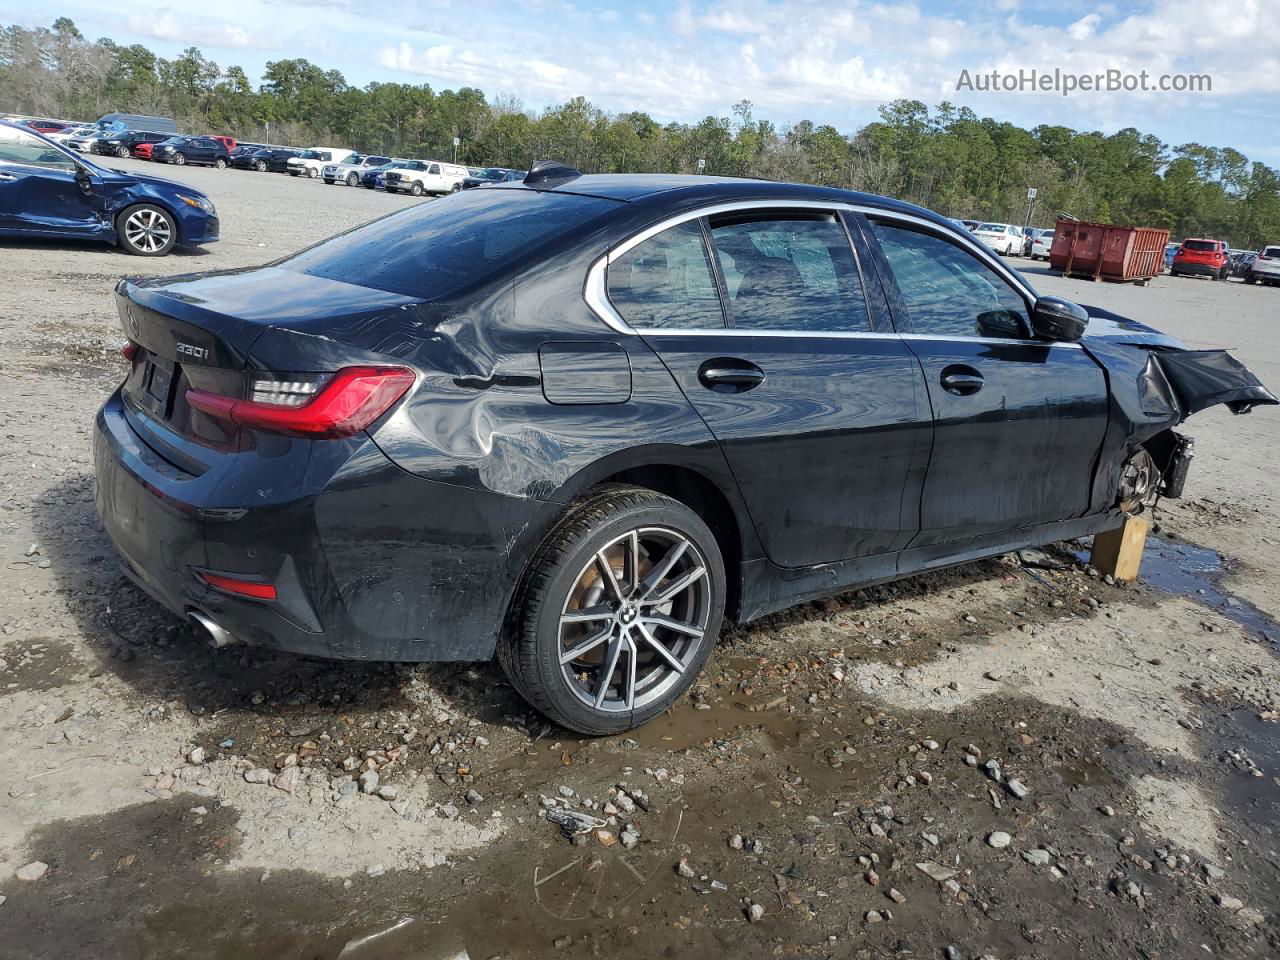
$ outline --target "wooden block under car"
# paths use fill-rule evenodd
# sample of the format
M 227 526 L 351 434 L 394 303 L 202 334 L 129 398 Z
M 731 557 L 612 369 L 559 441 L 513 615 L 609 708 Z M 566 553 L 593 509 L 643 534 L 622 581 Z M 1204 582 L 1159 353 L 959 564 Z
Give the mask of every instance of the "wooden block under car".
M 1143 514 L 1124 518 L 1124 523 L 1118 528 L 1098 534 L 1094 537 L 1090 561 L 1102 574 L 1110 574 L 1116 581 L 1130 581 L 1137 578 L 1146 541 L 1151 528 L 1149 518 Z

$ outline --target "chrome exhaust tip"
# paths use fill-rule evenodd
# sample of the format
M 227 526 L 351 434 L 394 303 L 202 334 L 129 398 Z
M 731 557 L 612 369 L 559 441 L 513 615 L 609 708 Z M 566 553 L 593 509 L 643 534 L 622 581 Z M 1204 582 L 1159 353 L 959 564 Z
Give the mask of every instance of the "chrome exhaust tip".
M 221 648 L 236 644 L 240 642 L 229 632 L 206 614 L 200 611 L 190 611 L 189 617 L 203 633 L 212 647 Z

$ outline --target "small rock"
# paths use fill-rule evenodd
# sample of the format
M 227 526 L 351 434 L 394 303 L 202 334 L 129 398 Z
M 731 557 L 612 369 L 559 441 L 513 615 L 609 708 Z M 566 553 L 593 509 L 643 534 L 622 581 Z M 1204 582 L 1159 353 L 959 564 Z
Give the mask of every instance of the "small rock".
M 388 801 L 396 800 L 398 796 L 398 789 L 393 785 L 383 785 L 377 789 L 377 796 L 382 799 Z
M 377 791 L 379 784 L 379 774 L 373 770 L 367 770 L 359 776 L 358 781 L 362 792 L 371 795 Z
M 629 825 L 620 835 L 620 840 L 624 849 L 631 849 L 638 845 L 640 841 L 640 835 L 633 826 Z
M 1103 805 L 1098 808 L 1100 813 L 1108 817 L 1112 817 L 1116 815 L 1115 809 L 1111 806 L 1107 805 Z
M 1012 843 L 1012 838 L 1009 833 L 1002 831 L 994 831 L 988 835 L 986 842 L 991 847 L 997 849 L 1002 849 L 1007 847 Z
M 696 876 L 695 872 L 685 859 L 681 858 L 676 865 L 676 871 L 681 877 L 692 878 Z
M 20 880 L 26 882 L 34 882 L 39 880 L 46 875 L 49 869 L 49 864 L 41 861 L 34 861 L 22 867 L 17 870 L 15 876 Z
M 900 905 L 906 903 L 906 897 L 899 891 L 895 888 L 890 888 L 887 892 L 887 896 L 895 903 Z
M 1213 864 L 1205 863 L 1203 866 L 1203 871 L 1208 879 L 1215 880 L 1219 880 L 1225 877 L 1225 871 Z
M 439 807 L 439 814 L 446 819 L 456 819 L 459 815 L 459 810 L 454 804 L 444 804 Z
M 733 834 L 728 841 L 728 845 L 731 849 L 738 850 L 742 850 L 744 847 L 744 840 L 741 834 Z
M 866 922 L 870 924 L 874 924 L 882 922 L 884 918 L 880 912 L 874 909 L 866 911 L 865 918 Z
M 753 839 L 749 845 L 750 852 L 757 854 L 763 854 L 765 850 L 765 845 L 763 839 Z
M 255 768 L 245 771 L 243 776 L 244 780 L 249 783 L 260 784 L 265 784 L 270 782 L 272 778 L 271 772 L 265 768 Z
M 1051 859 L 1051 855 L 1049 851 L 1042 849 L 1036 849 L 1022 852 L 1021 856 L 1027 862 L 1033 865 L 1041 866 L 1048 865 Z
M 961 960 L 961 955 L 958 949 L 952 945 L 947 945 L 944 949 L 944 956 L 945 960 Z
M 562 785 L 558 787 L 558 793 L 562 798 L 569 799 L 575 796 L 575 792 L 572 788 Z
M 196 747 L 189 752 L 186 758 L 189 763 L 196 766 L 201 766 L 205 761 L 206 753 L 203 747 Z
M 1213 897 L 1216 904 L 1222 908 L 1229 911 L 1239 911 L 1244 908 L 1244 904 L 1242 900 L 1234 897 L 1219 893 L 1215 893 Z
M 369 877 L 379 877 L 385 874 L 385 865 L 378 863 L 380 864 L 375 864 L 368 867 L 366 872 Z
M 600 829 L 595 832 L 596 839 L 604 846 L 609 847 L 618 842 L 617 838 L 609 829 Z
M 467 803 L 474 806 L 484 801 L 484 797 L 479 792 L 474 789 L 469 789 L 464 796 Z
M 936 740 L 929 739 L 922 741 L 922 745 L 926 750 L 935 751 L 940 748 L 940 744 Z
M 1027 787 L 1018 779 L 1010 778 L 1005 783 L 1006 790 L 1014 797 L 1019 800 L 1025 799 L 1031 790 Z
M 765 912 L 763 906 L 757 903 L 752 903 L 748 909 L 747 914 L 749 921 L 753 923 L 758 922 L 763 919 Z
M 296 766 L 286 766 L 273 781 L 273 787 L 290 794 L 296 789 L 301 777 L 300 769 Z

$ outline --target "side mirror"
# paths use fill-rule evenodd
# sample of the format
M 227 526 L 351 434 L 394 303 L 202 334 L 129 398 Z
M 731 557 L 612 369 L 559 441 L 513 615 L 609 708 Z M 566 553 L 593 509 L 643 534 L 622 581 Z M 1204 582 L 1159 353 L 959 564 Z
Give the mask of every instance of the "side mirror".
M 1047 340 L 1065 342 L 1076 342 L 1082 338 L 1089 321 L 1089 315 L 1082 307 L 1070 301 L 1058 297 L 1046 296 L 1038 298 L 1032 310 L 1032 333 L 1037 338 Z
M 91 177 L 88 171 L 82 167 L 77 167 L 75 178 L 77 184 L 84 195 L 91 195 L 93 192 L 93 185 Z

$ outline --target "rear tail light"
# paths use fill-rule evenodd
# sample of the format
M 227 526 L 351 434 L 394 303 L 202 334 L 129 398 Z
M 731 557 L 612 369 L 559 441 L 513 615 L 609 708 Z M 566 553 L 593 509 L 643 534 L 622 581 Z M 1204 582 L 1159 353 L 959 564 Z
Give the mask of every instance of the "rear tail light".
M 128 363 L 132 363 L 140 348 L 138 344 L 130 340 L 125 343 L 121 348 L 121 353 Z
M 266 582 L 246 580 L 197 570 L 196 576 L 209 586 L 224 592 L 254 599 L 267 600 L 277 600 L 277 590 L 274 585 Z
M 252 384 L 251 399 L 238 399 L 198 389 L 188 389 L 186 397 L 191 406 L 211 416 L 250 428 L 310 439 L 337 438 L 350 436 L 363 430 L 380 417 L 407 392 L 414 382 L 414 374 L 405 367 L 363 366 L 344 368 L 331 375 L 283 380 L 259 379 Z

